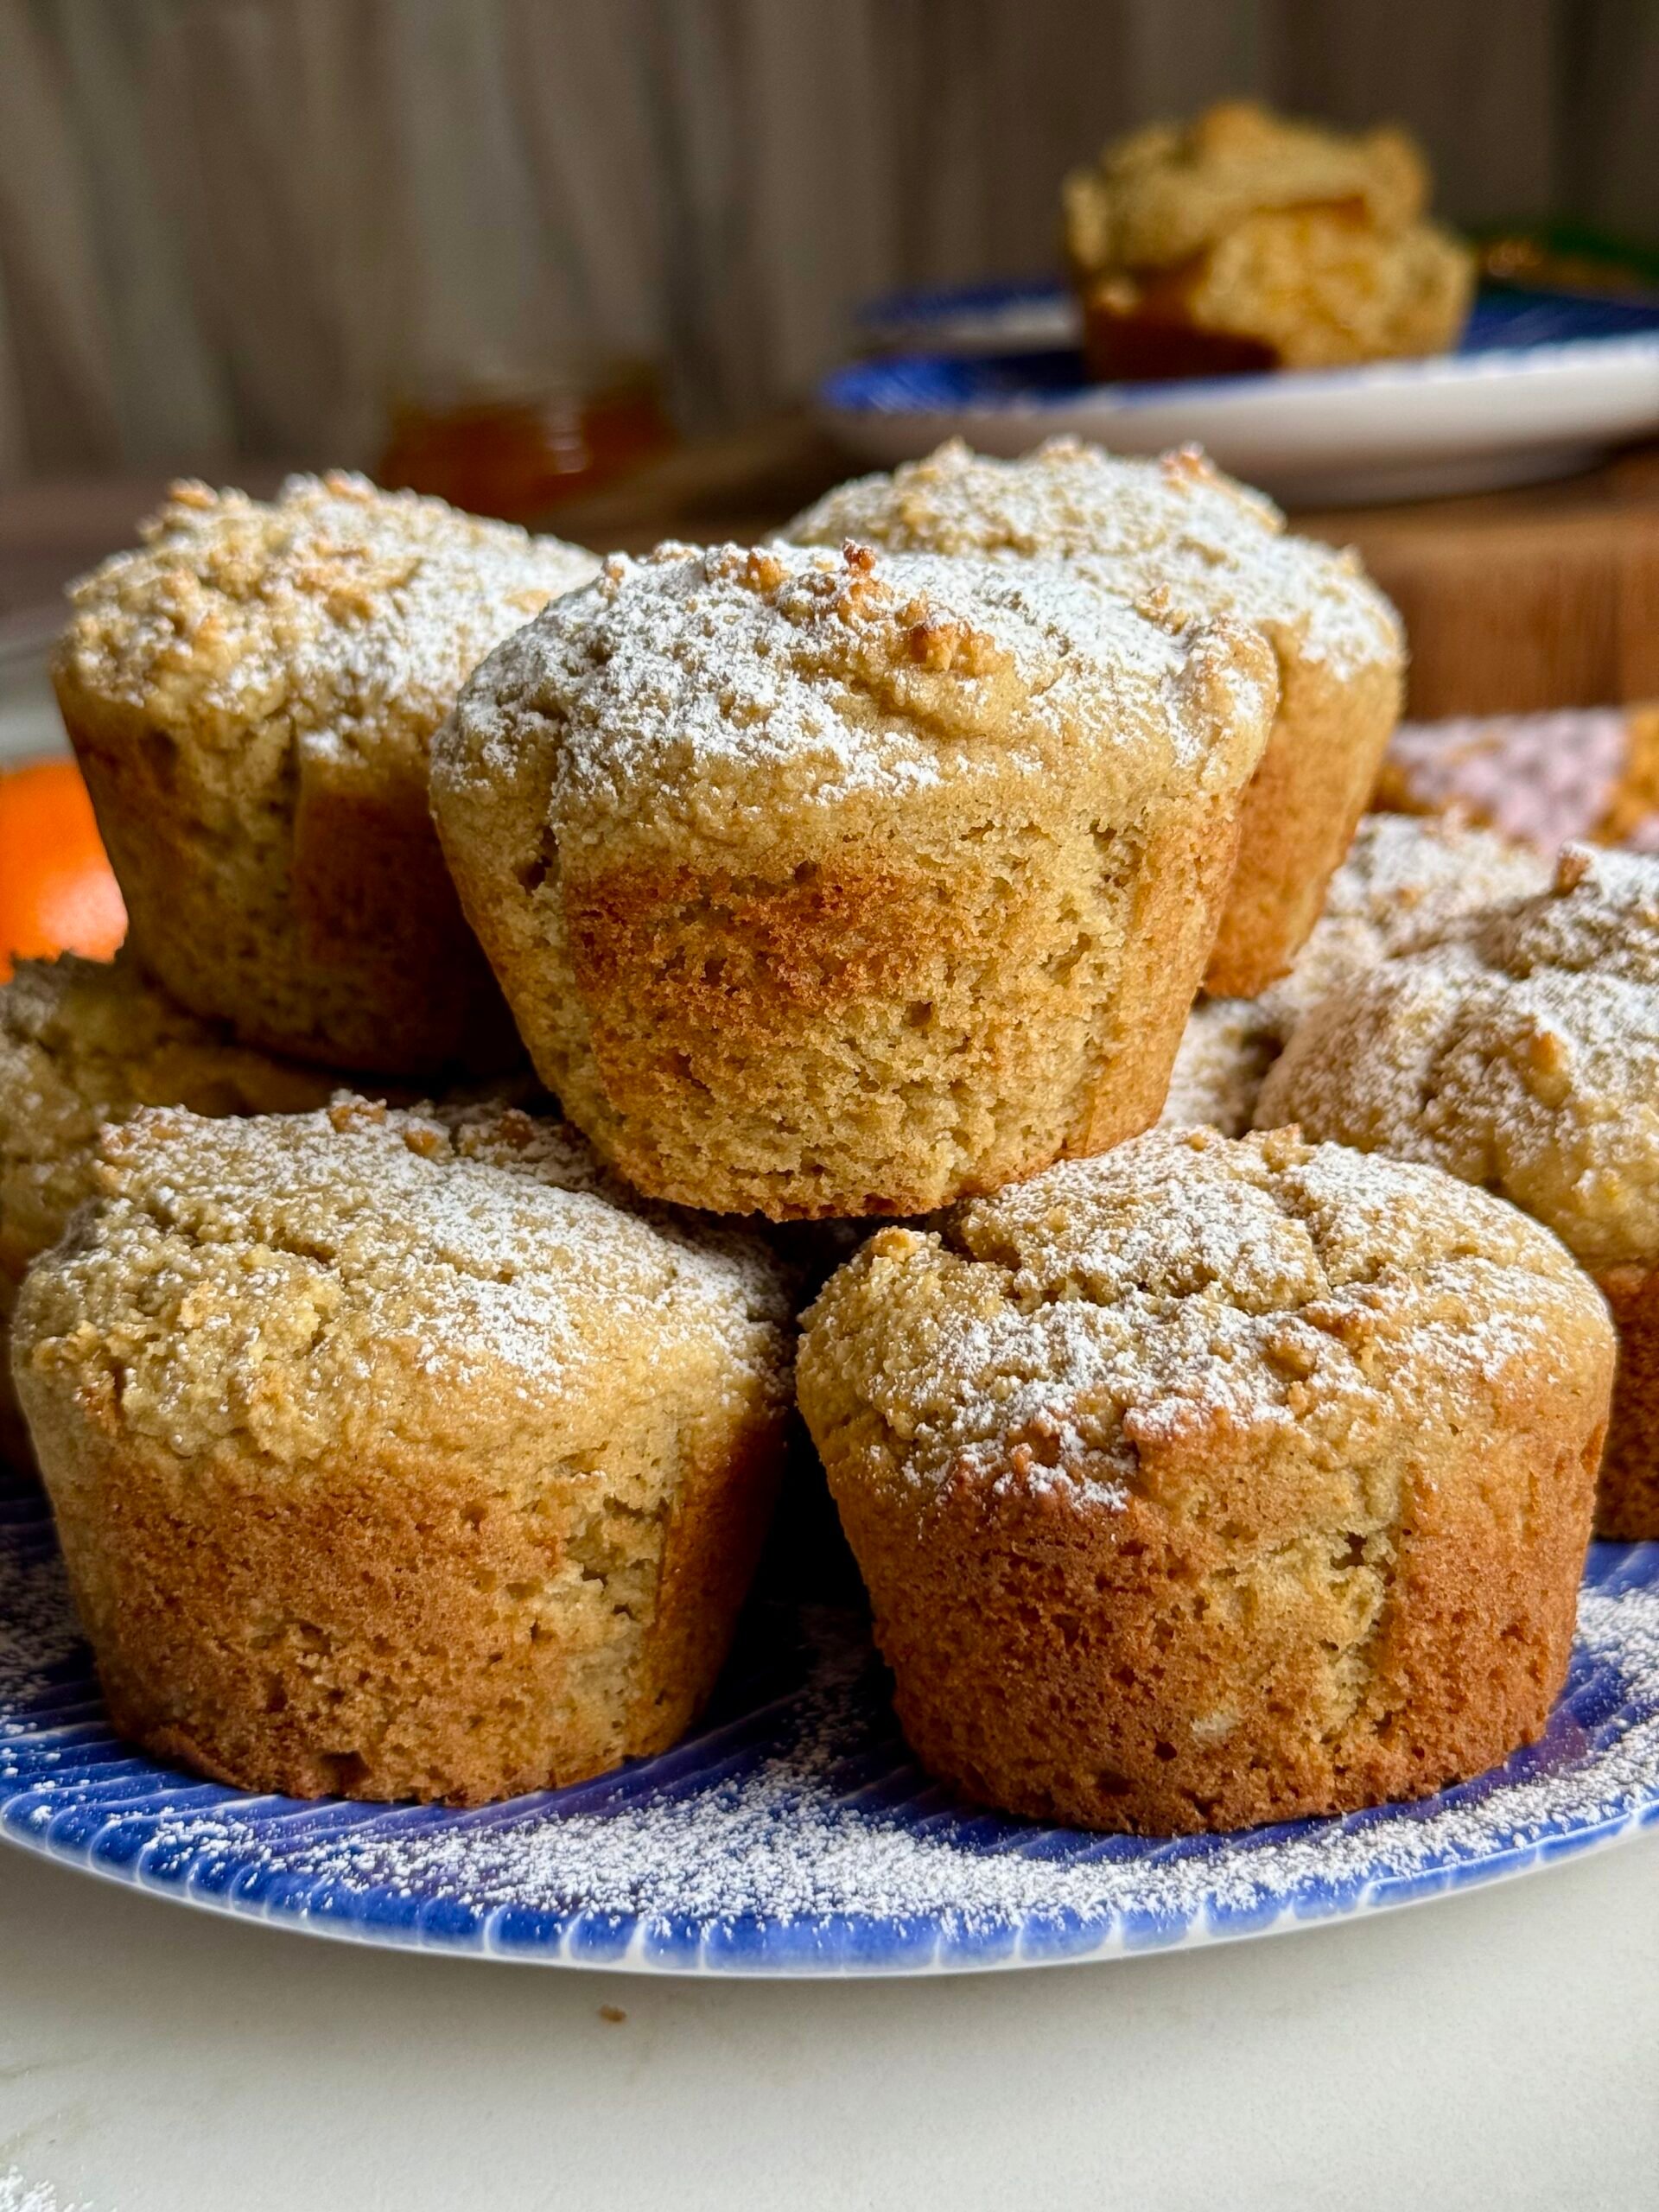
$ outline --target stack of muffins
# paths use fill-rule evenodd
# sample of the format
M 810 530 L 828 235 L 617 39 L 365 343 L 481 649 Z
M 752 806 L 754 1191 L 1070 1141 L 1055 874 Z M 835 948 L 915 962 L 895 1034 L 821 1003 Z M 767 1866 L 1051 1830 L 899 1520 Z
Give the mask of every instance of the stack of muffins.
M 833 493 L 776 542 L 605 560 L 343 478 L 294 482 L 272 507 L 185 486 L 146 538 L 79 587 L 56 681 L 132 919 L 118 962 L 28 967 L 0 997 L 0 1234 L 17 1393 L 116 1722 L 153 1751 L 251 1789 L 469 1802 L 582 1779 L 674 1740 L 711 1688 L 761 1546 L 798 1402 L 864 1578 L 906 1732 L 931 1769 L 988 1803 L 1154 1834 L 1344 1809 L 1473 1774 L 1540 1733 L 1566 1669 L 1622 1322 L 1626 1353 L 1607 1511 L 1659 1513 L 1645 1440 L 1659 1358 L 1642 1140 L 1624 1146 L 1622 1108 L 1659 1045 L 1659 862 L 1539 859 L 1477 831 L 1359 822 L 1399 707 L 1399 624 L 1352 558 L 1287 536 L 1275 509 L 1188 452 L 1141 464 L 1065 442 L 1004 464 L 957 448 Z M 1581 1025 L 1551 976 L 1590 971 L 1603 998 Z M 1470 1055 L 1509 1083 L 1483 1099 Z M 804 1253 L 842 1262 L 808 1286 Z

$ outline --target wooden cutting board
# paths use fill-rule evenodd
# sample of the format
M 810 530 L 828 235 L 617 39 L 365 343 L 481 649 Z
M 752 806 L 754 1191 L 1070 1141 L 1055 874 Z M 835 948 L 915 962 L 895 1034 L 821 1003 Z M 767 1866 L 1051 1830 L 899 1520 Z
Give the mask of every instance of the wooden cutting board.
M 1408 712 L 1420 718 L 1659 700 L 1659 445 L 1633 449 L 1589 475 L 1552 485 L 1417 505 L 1299 514 L 1295 526 L 1337 543 L 1354 543 L 1405 617 L 1411 649 Z
M 1590 474 L 1553 485 L 1412 505 L 1326 511 L 1294 516 L 1294 526 L 1337 543 L 1355 544 L 1404 613 L 1413 652 L 1408 710 L 1419 719 L 1659 699 L 1659 444 L 1634 449 Z M 850 471 L 845 457 L 804 419 L 789 416 L 721 440 L 691 445 L 600 495 L 556 509 L 549 526 L 594 546 L 640 550 L 665 536 L 756 539 Z

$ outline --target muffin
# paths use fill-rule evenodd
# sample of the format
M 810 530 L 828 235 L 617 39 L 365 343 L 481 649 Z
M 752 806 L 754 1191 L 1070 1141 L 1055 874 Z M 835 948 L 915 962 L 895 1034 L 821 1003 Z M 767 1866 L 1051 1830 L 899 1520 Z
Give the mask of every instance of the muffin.
M 1456 345 L 1472 299 L 1476 265 L 1468 247 L 1423 216 L 1429 181 L 1420 149 L 1402 131 L 1383 128 L 1353 137 L 1281 118 L 1253 101 L 1217 104 L 1189 124 L 1155 124 L 1107 147 L 1096 165 L 1072 173 L 1063 188 L 1065 241 L 1083 304 L 1085 353 L 1093 374 L 1108 380 L 1231 374 L 1277 368 L 1317 369 L 1378 359 L 1440 353 Z
M 1200 998 L 1192 1008 L 1179 1043 L 1159 1127 L 1173 1128 L 1205 1125 L 1234 1138 L 1244 1135 L 1253 1124 L 1256 1102 L 1268 1071 L 1282 1046 L 1283 1038 L 1262 1001 Z
M 130 915 L 131 947 L 176 999 L 200 1016 L 228 1021 L 243 1041 L 305 1059 L 407 1077 L 505 1066 L 518 1055 L 511 1024 L 448 883 L 428 815 L 426 781 L 429 740 L 472 669 L 499 640 L 597 567 L 580 550 L 340 474 L 290 480 L 274 505 L 178 484 L 137 550 L 113 557 L 73 590 L 73 614 L 54 658 L 54 683 Z
M 143 1106 L 181 1105 L 205 1116 L 304 1111 L 325 1104 L 334 1084 L 327 1074 L 238 1046 L 224 1028 L 190 1016 L 143 978 L 128 956 L 102 963 L 66 954 L 55 961 L 23 961 L 0 989 L 0 1455 L 21 1459 L 28 1444 L 12 1389 L 8 1348 L 10 1318 L 24 1271 L 37 1255 L 56 1242 L 71 1214 L 97 1188 L 91 1149 L 101 1125 L 125 1121 Z
M 1197 1130 L 1159 1133 L 952 1211 L 934 1233 L 884 1229 L 831 1281 L 807 1315 L 799 1361 L 799 1398 L 867 1583 L 905 1734 L 928 1769 L 987 1803 L 1051 1821 L 1152 1834 L 1227 1828 L 1420 1796 L 1489 1767 L 1540 1734 L 1567 1670 L 1615 1351 L 1601 1298 L 1556 1239 L 1511 1208 L 1434 1170 L 1306 1144 L 1288 1130 L 1235 1141 Z
M 541 1077 L 607 1160 L 652 1197 L 777 1219 L 914 1212 L 1122 1140 L 1154 1122 L 1235 860 L 1238 803 L 1264 745 L 1273 699 L 1272 656 L 1253 632 L 1224 622 L 1172 632 L 1092 590 L 1061 566 L 1007 565 L 847 549 L 664 547 L 644 561 L 610 560 L 600 584 L 553 607 L 486 661 L 434 745 L 432 803 L 448 861 Z
M 1255 1000 L 1202 998 L 1192 1010 L 1177 1057 L 1161 1122 L 1165 1127 L 1207 1122 L 1236 1137 L 1251 1128 L 1262 1083 L 1304 1011 L 1384 959 L 1460 916 L 1498 900 L 1541 892 L 1550 880 L 1551 865 L 1538 851 L 1450 816 L 1424 819 L 1383 812 L 1363 817 L 1347 855 L 1331 880 L 1324 912 L 1288 974 Z
M 672 1742 L 713 1685 L 761 1539 L 781 1448 L 788 1376 L 786 1308 L 772 1265 L 753 1241 L 644 1219 L 613 1203 L 587 1147 L 568 1128 L 513 1112 L 432 1116 L 348 1101 L 318 1114 L 224 1122 L 149 1110 L 101 1138 L 103 1198 L 29 1274 L 15 1314 L 15 1371 L 114 1725 L 156 1756 L 251 1790 L 473 1803 L 582 1779 Z
M 1554 1230 L 1603 1287 L 1619 1322 L 1623 1357 L 1598 1512 L 1599 1533 L 1618 1537 L 1659 1537 L 1659 1303 L 1652 1288 L 1659 1262 L 1659 860 L 1569 845 L 1545 892 L 1465 916 L 1310 1009 L 1267 1077 L 1255 1109 L 1258 1127 L 1296 1122 L 1310 1135 L 1433 1165 L 1510 1199 Z
M 1405 645 L 1396 615 L 1352 555 L 1287 533 L 1278 510 L 1187 448 L 1152 461 L 1124 460 L 1079 442 L 1062 438 L 1013 463 L 988 459 L 952 441 L 920 462 L 846 484 L 796 520 L 790 533 L 803 542 L 837 544 L 848 537 L 894 547 L 1024 563 L 1033 559 L 1067 562 L 1115 597 L 1178 624 L 1232 618 L 1257 629 L 1273 646 L 1281 696 L 1271 738 L 1245 803 L 1237 870 L 1205 979 L 1213 995 L 1253 996 L 1284 971 L 1317 918 L 1328 880 L 1343 856 L 1370 791 L 1401 702 Z

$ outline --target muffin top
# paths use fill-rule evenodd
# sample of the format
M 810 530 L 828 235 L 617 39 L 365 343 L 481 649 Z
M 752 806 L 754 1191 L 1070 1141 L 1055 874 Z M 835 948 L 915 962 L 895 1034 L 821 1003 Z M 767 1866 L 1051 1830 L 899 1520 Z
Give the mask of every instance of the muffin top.
M 816 1432 L 830 1421 L 852 1437 L 871 1478 L 935 1488 L 961 1477 L 1071 1491 L 1116 1503 L 1157 1487 L 1162 1469 L 1202 1471 L 1212 1447 L 1243 1435 L 1293 1445 L 1316 1439 L 1351 1466 L 1382 1428 L 1404 1421 L 1420 1429 L 1490 1412 L 1518 1362 L 1578 1373 L 1586 1338 L 1608 1357 L 1608 1325 L 1599 1297 L 1556 1240 L 1500 1201 L 1428 1168 L 1305 1143 L 1291 1130 L 1234 1141 L 1202 1130 L 1154 1131 L 1096 1158 L 1069 1162 L 950 1212 L 935 1232 L 881 1230 L 832 1280 L 808 1315 L 799 1367 Z
M 473 668 L 497 642 L 557 595 L 590 579 L 599 564 L 583 550 L 405 493 L 383 493 L 358 474 L 291 477 L 271 504 L 188 481 L 174 485 L 167 505 L 143 527 L 141 548 L 111 557 L 72 589 L 73 615 L 56 656 L 59 682 L 135 710 L 172 733 L 226 746 L 251 724 L 282 718 L 306 745 L 375 755 L 398 746 L 423 758 L 426 742 Z
M 1564 848 L 1548 889 L 1454 918 L 1312 1007 L 1268 1077 L 1256 1109 L 1257 1127 L 1295 1121 L 1322 1138 L 1437 1164 L 1465 1180 L 1500 1192 L 1554 1229 L 1586 1265 L 1651 1264 L 1659 1258 L 1659 860 L 1574 845 Z
M 1427 200 L 1427 175 L 1421 152 L 1406 133 L 1389 127 L 1351 135 L 1281 117 L 1256 102 L 1240 100 L 1217 104 L 1188 124 L 1155 123 L 1108 145 L 1095 165 L 1072 172 L 1064 186 L 1065 239 L 1071 263 L 1081 273 L 1170 267 L 1195 256 L 1255 212 L 1308 206 L 1352 205 L 1376 228 L 1395 232 L 1419 216 Z
M 1344 861 L 1331 880 L 1322 915 L 1288 974 L 1254 1000 L 1204 999 L 1195 1005 L 1181 1039 L 1160 1123 L 1167 1128 L 1207 1122 L 1236 1137 L 1250 1128 L 1264 1077 L 1307 1009 L 1393 954 L 1436 933 L 1470 911 L 1541 891 L 1550 880 L 1551 864 L 1535 849 L 1453 819 L 1378 813 L 1363 817 Z
M 70 1363 L 83 1393 L 118 1392 L 125 1427 L 188 1458 L 242 1437 L 268 1461 L 288 1469 L 383 1446 L 388 1438 L 437 1453 L 540 1442 L 541 1454 L 605 1451 L 613 1414 L 673 1382 L 689 1383 L 715 1413 L 743 1390 L 782 1390 L 786 1305 L 779 1276 L 757 1239 L 647 1221 L 600 1195 L 606 1180 L 575 1133 L 512 1110 L 444 1115 L 343 1099 L 321 1113 L 215 1122 L 168 1109 L 144 1112 L 100 1138 L 101 1200 L 26 1280 L 16 1317 L 22 1357 Z
M 1344 861 L 1331 880 L 1321 917 L 1289 975 L 1267 994 L 1287 1034 L 1293 1019 L 1326 992 L 1394 954 L 1434 938 L 1465 915 L 1496 904 L 1534 896 L 1547 890 L 1553 863 L 1535 849 L 1451 817 L 1422 817 L 1382 812 L 1363 817 Z
M 1057 791 L 1085 778 L 1103 808 L 1131 812 L 1160 794 L 1240 786 L 1261 754 L 1274 694 L 1271 656 L 1248 629 L 1222 623 L 1180 634 L 1105 598 L 1058 565 L 1008 566 L 849 545 L 840 550 L 666 545 L 641 561 L 613 556 L 596 585 L 556 604 L 493 654 L 467 688 L 435 748 L 433 785 L 437 810 L 492 800 L 519 782 L 545 805 L 566 865 L 583 846 L 690 831 L 717 841 L 769 839 L 788 818 L 834 825 L 849 804 L 881 810 L 910 794 L 950 786 L 995 797 L 1010 779 L 1037 779 Z
M 976 556 L 1001 562 L 1047 561 L 1074 564 L 1098 586 L 1156 620 L 1179 623 L 1230 616 L 1261 630 L 1280 652 L 1329 663 L 1338 675 L 1401 658 L 1402 637 L 1394 608 L 1365 575 L 1356 555 L 1286 533 L 1283 516 L 1268 499 L 1217 470 L 1197 448 L 1179 448 L 1153 461 L 1120 458 L 1080 440 L 1057 437 L 1013 462 L 976 454 L 961 440 L 949 441 L 925 460 L 843 484 L 794 520 L 788 534 L 800 543 L 837 544 L 848 537 L 901 550 Z
M 325 1071 L 286 1064 L 234 1043 L 225 1030 L 192 1016 L 153 987 L 129 959 L 101 963 L 67 954 L 54 961 L 22 961 L 0 991 L 0 1286 L 58 1237 L 69 1214 L 95 1188 L 90 1148 L 101 1124 L 125 1121 L 143 1106 L 181 1105 L 205 1116 L 300 1112 L 326 1103 L 335 1081 Z

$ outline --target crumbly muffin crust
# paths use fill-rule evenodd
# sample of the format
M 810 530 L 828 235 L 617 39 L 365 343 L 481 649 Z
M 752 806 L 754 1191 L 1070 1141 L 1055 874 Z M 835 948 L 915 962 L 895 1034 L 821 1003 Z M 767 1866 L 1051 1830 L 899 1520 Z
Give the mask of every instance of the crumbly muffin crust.
M 1474 258 L 1461 241 L 1421 217 L 1427 177 L 1416 148 L 1400 132 L 1384 129 L 1354 138 L 1281 118 L 1249 101 L 1212 107 L 1189 125 L 1155 124 L 1107 148 L 1097 163 L 1068 177 L 1063 193 L 1067 251 L 1084 298 L 1085 352 L 1096 374 L 1105 378 L 1243 372 L 1276 366 L 1309 368 L 1443 350 L 1455 340 L 1473 291 Z
M 16 1317 L 16 1369 L 79 1605 L 118 1724 L 153 1750 L 249 1788 L 472 1802 L 577 1778 L 672 1740 L 711 1685 L 759 1545 L 779 1451 L 787 1380 L 786 1304 L 780 1274 L 754 1239 L 640 1217 L 609 1200 L 605 1176 L 575 1132 L 513 1112 L 403 1113 L 353 1100 L 321 1113 L 223 1122 L 149 1111 L 101 1139 L 104 1197 L 26 1281 Z
M 1238 799 L 1263 746 L 1274 686 L 1267 648 L 1238 625 L 1168 630 L 1100 594 L 1068 570 L 870 550 L 665 547 L 644 562 L 613 559 L 595 588 L 556 606 L 490 658 L 435 746 L 433 807 L 452 870 L 542 1076 L 603 1154 L 645 1192 L 689 1204 L 787 1217 L 915 1211 L 1145 1128 L 1160 1106 L 1186 988 L 1200 971 L 1233 855 Z
M 304 1111 L 327 1103 L 334 1080 L 324 1072 L 278 1060 L 237 1045 L 222 1026 L 203 1022 L 184 1011 L 144 978 L 129 956 L 101 963 L 67 954 L 54 961 L 22 961 L 0 990 L 0 1449 L 19 1457 L 27 1446 L 11 1386 L 8 1343 L 10 1314 L 22 1277 L 30 1261 L 57 1241 L 74 1208 L 96 1192 L 92 1146 L 101 1125 L 125 1121 L 144 1106 L 182 1106 L 204 1116 Z
M 1245 804 L 1238 869 L 1208 969 L 1208 987 L 1217 995 L 1253 995 L 1283 970 L 1313 924 L 1328 879 L 1346 849 L 1398 714 L 1405 649 L 1397 615 L 1352 555 L 1287 532 L 1279 510 L 1186 448 L 1153 461 L 1122 459 L 1074 439 L 1054 439 L 1013 463 L 976 454 L 958 440 L 892 474 L 858 479 L 830 493 L 790 526 L 802 543 L 839 543 L 848 537 L 900 549 L 975 556 L 1003 562 L 1064 562 L 1112 595 L 1160 620 L 1185 624 L 1225 618 L 1248 623 L 1268 640 L 1278 664 L 1281 694 L 1273 734 Z
M 1167 1127 L 1205 1122 L 1237 1137 L 1252 1127 L 1262 1081 L 1304 1013 L 1380 963 L 1479 907 L 1542 892 L 1551 878 L 1551 863 L 1537 850 L 1449 816 L 1427 819 L 1383 813 L 1363 817 L 1345 859 L 1332 878 L 1322 913 L 1288 974 L 1253 1001 L 1205 998 L 1194 1008 L 1183 1035 L 1161 1122 Z
M 1450 922 L 1308 1011 L 1265 1083 L 1256 1111 L 1258 1127 L 1295 1122 L 1316 1137 L 1437 1165 L 1463 1179 L 1498 1192 L 1553 1229 L 1587 1267 L 1659 1263 L 1659 859 L 1567 846 L 1548 887 L 1535 897 L 1501 903 Z
M 113 556 L 73 589 L 73 613 L 56 654 L 54 680 L 129 907 L 134 947 L 181 1001 L 201 1015 L 231 1020 L 250 1042 L 338 1064 L 411 1074 L 511 1058 L 510 1032 L 454 904 L 426 816 L 426 765 L 430 737 L 469 671 L 502 637 L 597 569 L 582 550 L 337 474 L 291 479 L 272 504 L 180 483 L 135 550 Z
M 1656 1302 L 1649 1282 L 1659 1275 L 1659 859 L 1568 845 L 1546 891 L 1456 919 L 1309 1011 L 1265 1081 L 1255 1108 L 1257 1126 L 1296 1121 L 1311 1135 L 1433 1164 L 1502 1194 L 1554 1230 L 1602 1284 L 1620 1321 L 1623 1352 L 1598 1524 L 1603 1535 L 1659 1538 L 1659 1424 L 1654 1421 Z
M 1423 1793 L 1490 1764 L 1540 1732 L 1565 1671 L 1612 1368 L 1612 1336 L 1601 1300 L 1556 1240 L 1511 1209 L 1434 1171 L 1307 1144 L 1287 1130 L 1234 1143 L 1205 1130 L 1156 1134 L 955 1210 L 934 1233 L 882 1230 L 833 1279 L 808 1315 L 799 1361 L 799 1397 L 868 1582 L 905 1730 L 926 1763 L 986 1801 L 1042 1817 L 1154 1832 L 1238 1825 Z

